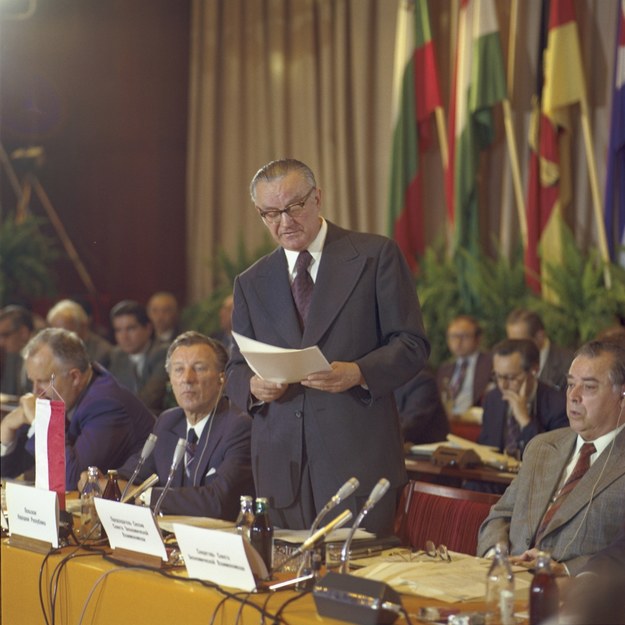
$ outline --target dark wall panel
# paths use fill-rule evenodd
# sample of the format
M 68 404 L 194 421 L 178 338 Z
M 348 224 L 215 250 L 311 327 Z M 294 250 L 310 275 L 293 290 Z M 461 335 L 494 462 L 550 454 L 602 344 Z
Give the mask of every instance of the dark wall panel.
M 43 145 L 47 159 L 38 176 L 102 296 L 101 316 L 117 300 L 130 296 L 144 302 L 154 290 L 171 290 L 185 303 L 185 175 L 188 85 L 190 3 L 186 0 L 39 0 L 35 13 L 27 19 L 13 21 L 4 10 L 0 36 L 2 142 L 7 151 L 30 145 Z M 70 261 L 62 258 L 56 266 L 60 296 L 86 291 Z M 15 207 L 15 198 L 2 174 L 2 212 L 5 216 Z M 36 199 L 31 204 L 32 212 L 44 214 Z M 13 8 L 19 10 L 20 2 L 12 2 Z

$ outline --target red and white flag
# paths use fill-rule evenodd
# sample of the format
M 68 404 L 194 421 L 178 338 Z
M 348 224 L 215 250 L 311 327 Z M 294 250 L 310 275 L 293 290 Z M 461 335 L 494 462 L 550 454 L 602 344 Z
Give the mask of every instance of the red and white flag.
M 61 510 L 65 509 L 66 474 L 65 469 L 65 405 L 63 401 L 38 398 L 36 402 L 35 423 L 35 454 L 36 466 L 35 487 L 54 491 L 58 494 L 59 505 Z

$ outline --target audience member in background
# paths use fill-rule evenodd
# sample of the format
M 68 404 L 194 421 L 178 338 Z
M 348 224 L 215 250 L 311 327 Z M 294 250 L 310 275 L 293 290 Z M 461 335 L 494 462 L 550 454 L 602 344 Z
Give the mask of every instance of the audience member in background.
M 154 417 L 134 395 L 119 385 L 112 375 L 97 363 L 90 363 L 84 344 L 76 334 L 62 329 L 44 329 L 30 340 L 24 351 L 26 369 L 33 386 L 33 392 L 22 396 L 18 407 L 7 415 L 0 424 L 0 435 L 3 477 L 15 477 L 33 466 L 35 461 L 34 421 L 36 396 L 57 400 L 61 397 L 65 403 L 66 424 L 66 489 L 75 490 L 81 473 L 91 465 L 99 467 L 102 471 L 119 466 L 132 454 L 141 449 L 154 424 Z M 53 373 L 55 377 L 53 389 L 50 383 Z
M 561 389 L 565 387 L 566 378 L 570 364 L 573 358 L 573 350 L 557 346 L 550 341 L 541 318 L 536 312 L 522 309 L 516 309 L 508 314 L 506 321 L 506 334 L 509 339 L 530 339 L 534 341 L 540 352 L 538 375 L 539 379 L 544 382 Z
M 416 376 L 394 391 L 395 399 L 397 404 L 404 441 L 416 444 L 445 441 L 450 429 L 447 414 L 441 400 L 436 381 L 432 373 L 426 370 L 421 370 Z
M 625 507 L 622 502 L 625 491 L 625 427 L 622 415 L 625 404 L 625 348 L 617 343 L 592 341 L 578 350 L 570 367 L 567 384 L 567 411 L 570 427 L 540 434 L 533 438 L 526 448 L 519 474 L 491 510 L 481 527 L 478 539 L 478 555 L 483 556 L 500 540 L 508 545 L 513 562 L 533 566 L 539 549 L 550 552 L 555 573 L 577 574 L 586 567 L 591 556 L 604 549 L 618 538 L 625 524 Z
M 110 313 L 111 323 L 117 344 L 112 351 L 109 369 L 121 384 L 125 386 L 138 396 L 150 409 L 157 413 L 162 410 L 166 392 L 167 376 L 165 365 L 167 346 L 154 339 L 152 325 L 143 306 L 133 300 L 123 300 L 114 306 Z
M 105 339 L 89 329 L 89 319 L 83 307 L 78 303 L 68 299 L 57 302 L 50 310 L 47 315 L 47 322 L 50 327 L 60 328 L 75 332 L 83 341 L 87 350 L 89 357 L 92 362 L 97 362 L 103 366 L 108 367 L 113 346 Z
M 539 353 L 534 341 L 523 339 L 506 339 L 493 347 L 493 375 L 497 387 L 488 393 L 484 402 L 483 420 L 478 442 L 485 445 L 496 447 L 502 452 L 520 458 L 528 441 L 538 433 L 568 426 L 565 392 L 542 382 L 537 377 L 539 362 Z
M 28 391 L 30 387 L 24 367 L 22 351 L 34 333 L 34 325 L 32 313 L 24 307 L 16 305 L 10 305 L 0 310 L 0 362 L 1 366 L 0 381 L 0 392 L 11 395 L 18 396 Z
M 152 324 L 156 339 L 168 346 L 180 332 L 179 325 L 179 316 L 178 303 L 176 298 L 172 293 L 166 292 L 156 292 L 149 298 L 146 309 L 148 316 Z
M 452 360 L 441 365 L 438 370 L 436 378 L 441 397 L 449 415 L 461 415 L 473 406 L 481 406 L 485 394 L 491 381 L 492 359 L 490 354 L 480 351 L 481 328 L 477 320 L 469 315 L 460 315 L 450 322 L 447 329 L 447 344 L 452 356 Z
M 167 480 L 174 451 L 179 438 L 190 440 L 187 453 L 173 478 L 171 489 L 164 498 L 161 510 L 165 513 L 204 516 L 234 520 L 238 513 L 241 494 L 254 494 L 250 455 L 251 417 L 235 408 L 223 394 L 224 384 L 224 371 L 228 356 L 223 346 L 217 341 L 196 332 L 185 332 L 177 337 L 169 348 L 166 365 L 173 391 L 179 406 L 163 412 L 158 419 L 154 431 L 158 438 L 153 453 L 145 462 L 139 475 L 139 482 L 156 472 L 159 477 L 159 486 L 148 490 L 141 499 L 147 504 L 155 505 Z M 120 475 L 128 480 L 140 459 L 137 453 L 119 469 Z
M 231 294 L 224 298 L 219 311 L 219 318 L 220 330 L 213 334 L 212 337 L 220 341 L 225 347 L 229 355 L 231 352 L 233 343 L 232 332 L 232 321 L 233 299 L 233 295 Z

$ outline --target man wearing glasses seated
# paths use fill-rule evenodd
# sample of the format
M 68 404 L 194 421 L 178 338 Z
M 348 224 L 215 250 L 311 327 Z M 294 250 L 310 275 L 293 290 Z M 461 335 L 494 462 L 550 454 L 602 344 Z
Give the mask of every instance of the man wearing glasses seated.
M 549 431 L 569 425 L 566 413 L 566 397 L 564 392 L 541 381 L 537 377 L 539 362 L 539 351 L 533 341 L 526 339 L 506 339 L 493 347 L 493 378 L 497 387 L 487 394 L 484 404 L 483 422 L 478 442 L 485 445 L 496 447 L 499 451 L 520 459 L 529 440 L 540 432 Z

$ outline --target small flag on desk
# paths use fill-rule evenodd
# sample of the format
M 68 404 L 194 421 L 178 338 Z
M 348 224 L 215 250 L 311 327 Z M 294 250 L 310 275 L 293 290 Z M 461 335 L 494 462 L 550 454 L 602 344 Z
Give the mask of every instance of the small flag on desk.
M 35 487 L 53 491 L 57 493 L 61 510 L 65 510 L 65 492 L 66 484 L 65 461 L 65 405 L 63 401 L 38 398 L 36 402 L 35 421 L 35 450 L 36 468 Z

